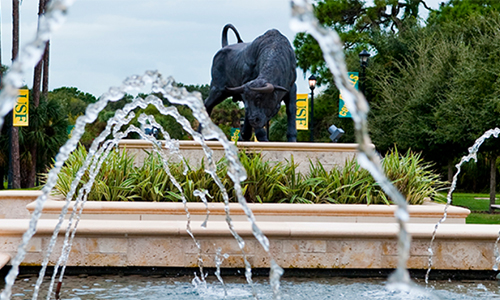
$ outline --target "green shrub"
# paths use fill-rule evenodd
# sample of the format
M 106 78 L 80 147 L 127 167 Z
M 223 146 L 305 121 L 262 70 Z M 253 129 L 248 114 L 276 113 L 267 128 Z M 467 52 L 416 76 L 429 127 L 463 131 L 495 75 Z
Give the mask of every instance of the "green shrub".
M 438 192 L 446 188 L 446 182 L 441 181 L 438 175 L 431 170 L 432 165 L 424 162 L 420 154 L 409 151 L 404 155 L 400 155 L 396 148 L 384 157 L 383 161 L 383 165 L 386 175 L 401 192 L 406 198 L 408 203 L 415 204 L 422 204 L 426 198 L 441 202 L 446 202 L 446 198 Z
M 304 175 L 298 172 L 292 155 L 291 161 L 277 162 L 264 161 L 261 153 L 246 153 L 242 151 L 239 155 L 240 160 L 247 173 L 247 179 L 242 182 L 242 190 L 248 202 L 266 203 L 271 202 L 308 203 L 365 204 L 387 204 L 391 203 L 371 176 L 368 171 L 360 167 L 356 160 L 348 160 L 343 168 L 335 167 L 328 172 L 320 162 L 310 162 L 309 173 Z M 178 163 L 165 162 L 157 153 L 149 153 L 142 166 L 134 167 L 134 158 L 125 151 L 111 151 L 103 164 L 88 198 L 92 200 L 109 201 L 183 201 L 179 188 L 183 191 L 186 201 L 201 201 L 193 194 L 195 190 L 208 191 L 212 202 L 224 202 L 223 192 L 217 185 L 212 176 L 205 171 L 205 163 L 203 159 L 199 167 L 193 168 L 185 161 Z M 395 150 L 383 158 L 383 167 L 388 177 L 407 199 L 409 204 L 422 204 L 425 199 L 444 200 L 442 195 L 437 192 L 446 186 L 431 170 L 431 165 L 425 163 L 419 155 L 411 152 L 401 155 Z M 55 190 L 66 197 L 71 183 L 86 157 L 86 149 L 81 146 L 72 153 L 60 173 Z M 226 190 L 230 201 L 237 201 L 232 182 L 227 174 L 228 164 L 224 158 L 217 162 L 217 174 Z M 79 184 L 79 189 L 88 179 L 88 170 Z

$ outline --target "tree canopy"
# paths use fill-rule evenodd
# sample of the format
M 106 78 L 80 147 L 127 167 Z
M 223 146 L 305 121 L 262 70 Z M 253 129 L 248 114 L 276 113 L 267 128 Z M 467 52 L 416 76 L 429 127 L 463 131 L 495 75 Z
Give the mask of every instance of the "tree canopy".
M 365 95 L 371 106 L 369 125 L 373 141 L 379 151 L 384 152 L 395 146 L 402 151 L 409 149 L 421 151 L 426 158 L 442 165 L 450 165 L 456 157 L 465 154 L 476 138 L 487 130 L 500 125 L 500 95 L 498 85 L 500 70 L 500 14 L 500 2 L 492 0 L 450 0 L 430 12 L 427 20 L 418 20 L 419 9 L 428 9 L 423 1 L 375 1 L 371 4 L 354 0 L 322 0 L 316 2 L 315 12 L 322 25 L 337 30 L 344 42 L 348 71 L 360 71 L 358 53 L 363 49 L 368 49 L 372 55 L 367 69 Z M 328 86 L 324 96 L 328 95 L 330 103 L 338 103 L 336 89 L 318 46 L 308 34 L 299 33 L 294 42 L 299 67 L 320 77 L 319 83 Z M 490 141 L 482 147 L 490 153 L 497 148 L 496 141 Z M 331 115 L 337 113 L 337 107 L 333 107 Z

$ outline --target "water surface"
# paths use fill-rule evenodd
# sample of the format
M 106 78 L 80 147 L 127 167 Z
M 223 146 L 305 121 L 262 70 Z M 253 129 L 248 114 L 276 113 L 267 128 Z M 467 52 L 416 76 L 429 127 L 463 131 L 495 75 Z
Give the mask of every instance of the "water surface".
M 408 292 L 396 292 L 388 290 L 385 285 L 385 279 L 364 278 L 360 279 L 333 277 L 335 278 L 282 278 L 281 283 L 282 299 L 366 299 L 500 299 L 500 287 L 497 281 L 472 280 L 462 281 L 431 281 L 428 288 L 415 289 Z M 136 275 L 128 276 L 109 275 L 101 276 L 84 276 L 66 276 L 61 292 L 61 299 L 73 300 L 86 299 L 116 299 L 139 300 L 176 299 L 224 299 L 224 289 L 214 276 L 209 276 L 207 285 L 199 284 L 193 284 L 193 276 L 174 277 L 154 276 L 140 276 Z M 224 280 L 227 290 L 227 299 L 253 299 L 251 289 L 244 277 L 235 277 L 225 276 Z M 13 288 L 13 300 L 30 299 L 37 276 L 20 276 Z M 255 283 L 258 293 L 259 299 L 272 299 L 272 291 L 267 277 L 255 277 Z M 45 283 L 41 289 L 42 298 L 46 297 Z M 423 287 L 423 279 L 418 284 Z

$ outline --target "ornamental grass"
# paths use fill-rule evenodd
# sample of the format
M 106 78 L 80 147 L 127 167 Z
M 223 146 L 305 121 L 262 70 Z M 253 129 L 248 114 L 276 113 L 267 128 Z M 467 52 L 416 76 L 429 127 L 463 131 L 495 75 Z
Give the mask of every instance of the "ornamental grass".
M 292 158 L 288 161 L 272 162 L 264 160 L 261 153 L 248 153 L 241 151 L 238 156 L 247 173 L 247 179 L 242 182 L 242 190 L 246 201 L 256 203 L 321 203 L 344 204 L 388 204 L 392 203 L 367 171 L 360 166 L 355 159 L 347 160 L 343 167 L 335 167 L 327 171 L 319 161 L 309 161 L 309 171 L 306 175 L 297 171 L 297 165 Z M 181 202 L 183 195 L 188 202 L 201 201 L 194 191 L 208 192 L 208 201 L 224 202 L 224 190 L 227 191 L 228 202 L 237 202 L 233 184 L 227 174 L 228 164 L 224 158 L 217 162 L 217 175 L 220 179 L 221 189 L 211 175 L 206 172 L 204 159 L 197 167 L 193 167 L 186 161 L 176 163 L 168 162 L 155 153 L 149 153 L 143 164 L 139 166 L 134 165 L 135 157 L 126 151 L 113 150 L 105 157 L 88 196 L 88 200 L 101 201 L 130 201 Z M 439 180 L 439 176 L 432 171 L 432 165 L 424 162 L 420 154 L 409 151 L 403 156 L 396 149 L 382 158 L 382 165 L 388 177 L 406 198 L 409 204 L 421 204 L 427 199 L 443 201 L 443 195 L 437 192 L 446 187 L 446 183 Z M 67 196 L 74 178 L 86 159 L 87 151 L 81 146 L 71 154 L 58 176 L 58 181 L 54 189 L 56 194 Z M 77 192 L 89 179 L 89 171 L 85 171 L 76 189 Z

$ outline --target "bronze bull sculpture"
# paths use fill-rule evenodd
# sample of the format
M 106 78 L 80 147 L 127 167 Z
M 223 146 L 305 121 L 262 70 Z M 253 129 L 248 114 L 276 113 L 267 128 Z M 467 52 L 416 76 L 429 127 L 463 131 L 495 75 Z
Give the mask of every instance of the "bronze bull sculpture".
M 268 141 L 267 134 L 264 127 L 271 118 L 277 114 L 283 100 L 286 106 L 287 120 L 287 141 L 296 142 L 297 133 L 296 128 L 296 61 L 294 52 L 287 38 L 281 34 L 278 30 L 272 29 L 260 36 L 250 43 L 243 43 L 234 25 L 228 24 L 223 28 L 222 37 L 222 47 L 214 57 L 211 71 L 212 79 L 210 87 L 210 93 L 204 104 L 209 115 L 213 108 L 227 98 L 232 97 L 234 101 L 243 101 L 245 109 L 245 119 L 241 136 L 243 140 L 250 140 L 253 128 L 258 141 Z M 238 42 L 228 46 L 227 35 L 229 28 L 233 31 L 237 38 Z

